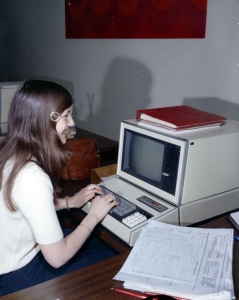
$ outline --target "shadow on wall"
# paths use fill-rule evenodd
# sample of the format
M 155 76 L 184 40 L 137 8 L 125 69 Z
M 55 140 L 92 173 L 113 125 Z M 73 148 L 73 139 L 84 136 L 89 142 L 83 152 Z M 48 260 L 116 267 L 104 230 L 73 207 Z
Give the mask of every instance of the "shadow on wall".
M 152 83 L 152 77 L 148 69 L 141 63 L 135 60 L 124 58 L 119 58 L 112 61 L 107 71 L 104 79 L 98 112 L 94 113 L 94 101 L 98 100 L 94 98 L 94 94 L 88 94 L 88 99 L 89 113 L 86 122 L 77 122 L 78 126 L 112 139 L 119 140 L 120 123 L 122 120 L 135 118 L 136 110 L 142 108 L 150 107 L 150 99 L 149 94 Z
M 203 110 L 207 112 L 212 113 L 226 117 L 228 119 L 235 120 L 239 121 L 239 105 L 228 101 L 217 98 L 216 98 L 210 97 L 212 98 L 195 98 L 185 99 L 184 101 L 184 105 L 192 106 L 192 107 Z

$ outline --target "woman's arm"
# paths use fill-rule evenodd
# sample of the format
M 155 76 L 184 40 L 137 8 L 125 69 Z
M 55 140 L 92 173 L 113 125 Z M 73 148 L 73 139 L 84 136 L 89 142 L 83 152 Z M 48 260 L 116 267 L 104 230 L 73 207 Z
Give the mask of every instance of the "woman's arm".
M 91 184 L 81 190 L 73 196 L 71 197 L 59 198 L 54 200 L 55 206 L 56 211 L 63 210 L 61 209 L 78 208 L 83 207 L 88 201 L 97 195 L 103 195 L 103 193 L 99 186 L 98 186 L 94 184 Z M 68 203 L 68 208 L 67 206 Z
M 60 267 L 73 257 L 82 246 L 85 242 L 95 227 L 117 203 L 117 202 L 113 195 L 109 194 L 101 196 L 96 196 L 91 203 L 89 212 L 87 216 L 83 220 L 79 226 L 69 235 L 61 240 L 55 243 L 47 245 L 40 245 L 41 250 L 45 258 L 49 264 L 56 268 Z M 91 187 L 93 191 L 95 187 Z

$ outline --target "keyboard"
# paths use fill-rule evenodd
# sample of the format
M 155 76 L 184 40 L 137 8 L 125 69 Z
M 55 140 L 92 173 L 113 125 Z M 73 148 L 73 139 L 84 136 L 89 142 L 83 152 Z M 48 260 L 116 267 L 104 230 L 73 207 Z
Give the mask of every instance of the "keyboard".
M 101 185 L 100 186 L 104 194 L 113 194 L 119 204 L 119 205 L 111 209 L 109 213 L 111 216 L 124 224 L 130 228 L 132 228 L 137 225 L 147 220 L 152 217 L 152 215 L 128 200 L 117 194 L 105 187 Z
M 109 193 L 114 195 L 119 205 L 112 208 L 102 221 L 101 224 L 106 229 L 124 242 L 133 247 L 141 231 L 148 222 L 152 219 L 168 223 L 173 222 L 179 225 L 179 218 L 178 209 L 174 206 L 153 195 L 142 189 L 137 187 L 118 177 L 114 177 L 110 179 L 100 183 L 99 186 L 105 194 Z M 82 208 L 82 212 L 89 213 L 91 203 L 89 201 Z

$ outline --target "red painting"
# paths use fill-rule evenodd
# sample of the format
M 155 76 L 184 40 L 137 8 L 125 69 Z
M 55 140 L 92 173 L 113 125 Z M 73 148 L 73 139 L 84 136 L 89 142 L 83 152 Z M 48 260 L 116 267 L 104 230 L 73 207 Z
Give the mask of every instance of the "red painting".
M 136 38 L 205 38 L 206 24 L 207 0 L 65 0 L 65 4 L 66 38 L 72 39 L 77 38 Z

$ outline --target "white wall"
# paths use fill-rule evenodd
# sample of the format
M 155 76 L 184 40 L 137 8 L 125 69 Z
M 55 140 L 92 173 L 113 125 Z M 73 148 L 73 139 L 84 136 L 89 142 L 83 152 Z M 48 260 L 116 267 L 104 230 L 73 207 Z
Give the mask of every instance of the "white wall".
M 121 39 L 65 39 L 65 29 L 64 0 L 0 0 L 0 25 L 4 32 L 0 36 L 0 81 L 21 80 L 27 78 L 41 78 L 58 81 L 70 90 L 75 99 L 75 118 L 78 126 L 111 138 L 118 140 L 120 120 L 134 118 L 136 109 L 140 108 L 166 106 L 186 104 L 212 112 L 221 114 L 229 118 L 239 120 L 239 75 L 238 70 L 239 60 L 238 56 L 239 44 L 238 24 L 239 20 L 239 0 L 208 0 L 206 39 Z

